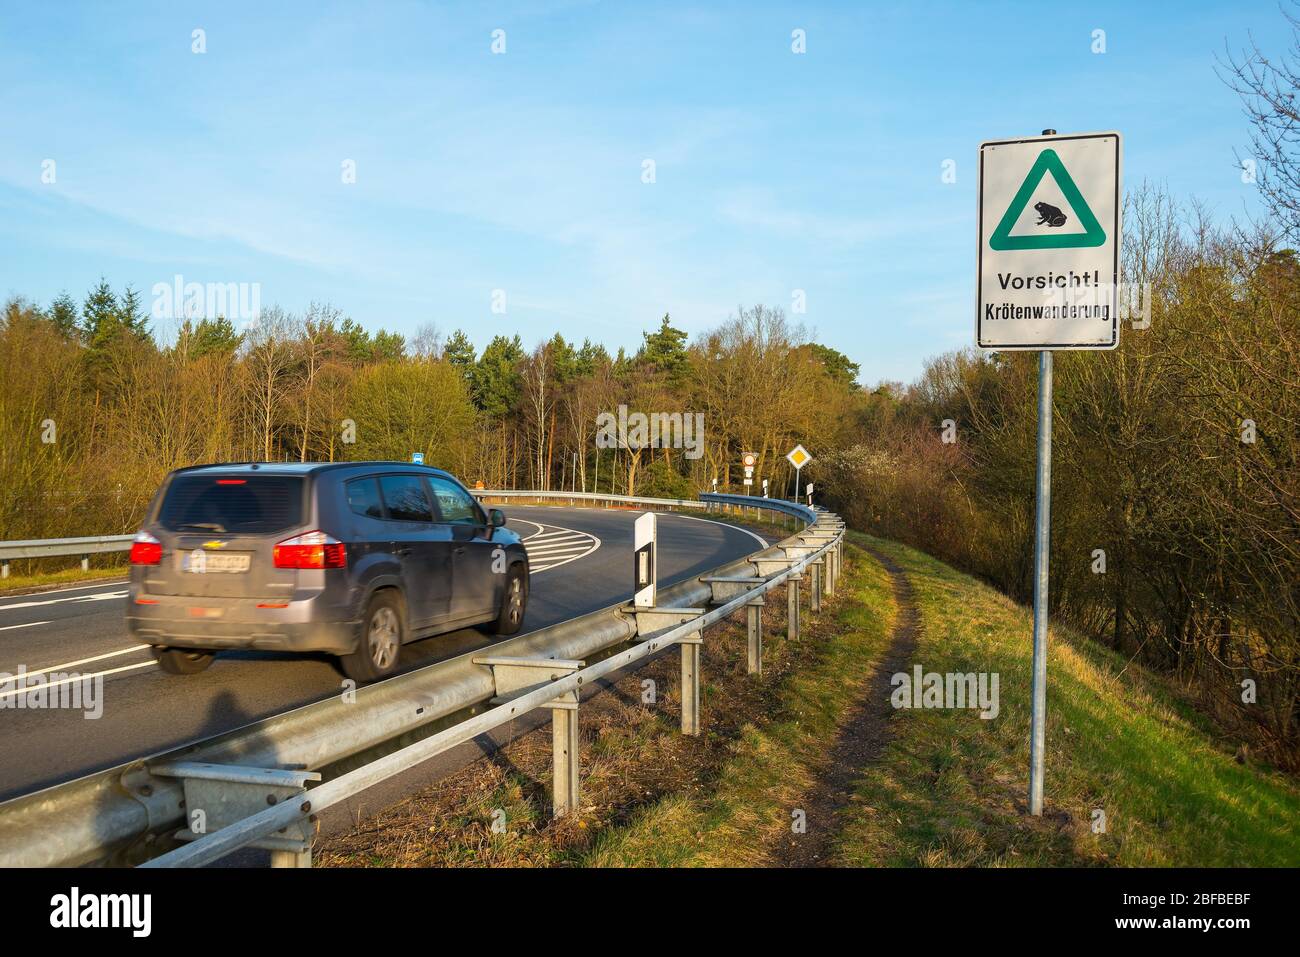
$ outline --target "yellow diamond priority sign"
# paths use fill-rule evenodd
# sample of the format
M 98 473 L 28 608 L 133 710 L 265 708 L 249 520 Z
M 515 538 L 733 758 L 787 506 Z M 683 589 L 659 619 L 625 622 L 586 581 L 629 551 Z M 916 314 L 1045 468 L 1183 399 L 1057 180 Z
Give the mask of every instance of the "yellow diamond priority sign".
M 802 445 L 797 445 L 786 456 L 787 460 L 798 470 L 811 461 L 812 457 L 804 448 Z

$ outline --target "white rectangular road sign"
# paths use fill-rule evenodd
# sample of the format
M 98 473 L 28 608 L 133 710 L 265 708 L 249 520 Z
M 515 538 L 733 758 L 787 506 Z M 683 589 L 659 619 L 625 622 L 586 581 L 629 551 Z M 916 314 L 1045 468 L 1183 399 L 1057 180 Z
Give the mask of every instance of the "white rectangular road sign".
M 982 142 L 981 146 L 978 215 L 978 280 L 976 338 L 980 348 L 1004 350 L 1112 349 L 1118 346 L 1121 213 L 1121 136 L 1116 131 Z

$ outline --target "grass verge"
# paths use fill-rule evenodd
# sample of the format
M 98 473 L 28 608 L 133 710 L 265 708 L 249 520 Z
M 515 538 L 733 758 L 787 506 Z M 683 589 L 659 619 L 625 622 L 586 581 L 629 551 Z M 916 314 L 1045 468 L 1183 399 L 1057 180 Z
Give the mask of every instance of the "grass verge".
M 854 534 L 854 540 L 877 548 L 902 567 L 912 584 L 921 620 L 915 662 L 934 672 L 988 672 L 1000 675 L 1000 714 L 987 722 L 972 711 L 909 710 L 884 758 L 862 775 L 839 842 L 839 863 L 848 865 L 1207 866 L 1275 866 L 1300 864 L 1300 794 L 1293 779 L 1274 771 L 1237 764 L 1229 747 L 1206 734 L 1202 723 L 1164 682 L 1070 629 L 1054 628 L 1050 632 L 1045 810 L 1039 820 L 1025 816 L 1030 704 L 1031 612 L 990 588 L 911 548 Z
M 0 580 L 0 596 L 22 592 L 33 591 L 82 583 L 92 583 L 103 580 L 125 579 L 129 570 L 129 565 L 123 565 L 89 569 L 85 571 L 78 567 L 53 572 L 19 575 L 12 575 L 8 578 Z

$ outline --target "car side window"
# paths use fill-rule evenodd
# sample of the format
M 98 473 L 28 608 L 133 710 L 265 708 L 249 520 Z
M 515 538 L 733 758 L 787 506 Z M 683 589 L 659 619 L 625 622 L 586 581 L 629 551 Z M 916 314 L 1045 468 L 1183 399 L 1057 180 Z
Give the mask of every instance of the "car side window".
M 419 475 L 390 475 L 380 477 L 379 482 L 384 502 L 390 519 L 398 521 L 421 522 L 429 523 L 434 521 L 432 507 Z
M 482 524 L 480 512 L 473 498 L 456 485 L 444 479 L 431 477 L 429 481 L 436 499 L 442 522 L 453 524 L 476 525 Z
M 383 502 L 380 496 L 377 480 L 373 476 L 349 481 L 345 485 L 349 507 L 354 513 L 371 518 L 380 519 L 384 518 Z

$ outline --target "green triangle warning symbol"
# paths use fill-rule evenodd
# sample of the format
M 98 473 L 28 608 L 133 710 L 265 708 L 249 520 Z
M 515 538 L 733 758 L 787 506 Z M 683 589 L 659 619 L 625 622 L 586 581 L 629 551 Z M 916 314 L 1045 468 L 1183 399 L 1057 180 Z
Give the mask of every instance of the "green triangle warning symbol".
M 1105 244 L 1106 235 L 1056 152 L 1048 147 L 1040 153 L 989 240 L 990 247 L 997 251 L 1095 247 Z M 1034 191 L 1049 170 L 1085 231 L 1081 233 L 1026 235 L 1011 236 L 1010 231 L 1022 214 Z M 1049 205 L 1048 210 L 1060 217 L 1060 211 Z M 1052 218 L 1045 212 L 1040 221 Z

